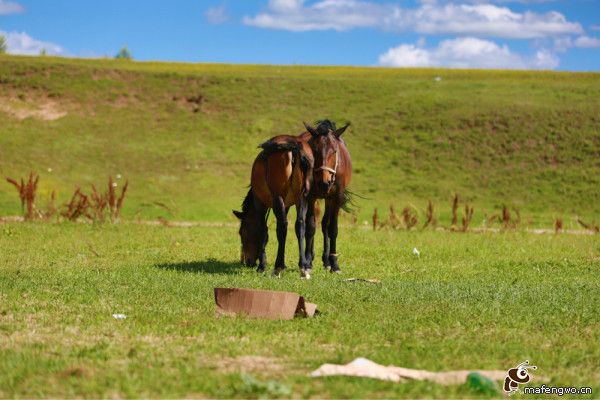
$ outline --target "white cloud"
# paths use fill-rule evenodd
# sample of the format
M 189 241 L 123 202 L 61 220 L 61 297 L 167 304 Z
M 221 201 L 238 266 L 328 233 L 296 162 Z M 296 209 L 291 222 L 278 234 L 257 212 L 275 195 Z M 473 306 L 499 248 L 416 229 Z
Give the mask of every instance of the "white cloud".
M 28 55 L 38 55 L 44 49 L 48 55 L 57 55 L 64 54 L 64 49 L 60 46 L 54 43 L 37 40 L 33 38 L 24 32 L 4 32 L 0 31 L 0 35 L 5 36 L 7 44 L 7 52 L 11 54 Z
M 211 7 L 205 12 L 205 16 L 208 22 L 212 24 L 221 24 L 227 21 L 229 18 L 226 8 L 222 5 L 223 6 Z
M 516 39 L 531 39 L 559 35 L 580 33 L 584 31 L 580 24 L 567 21 L 564 15 L 554 11 L 543 14 L 530 12 L 518 13 L 512 11 L 506 7 L 500 7 L 490 4 L 478 4 L 474 5 L 462 4 L 458 5 L 448 4 L 442 6 L 426 4 L 412 12 L 410 20 L 414 22 L 414 30 L 419 33 L 438 34 L 474 35 Z
M 439 67 L 462 68 L 490 68 L 513 69 L 552 69 L 558 67 L 559 61 L 553 53 L 545 50 L 541 50 L 531 57 L 525 57 L 512 51 L 505 45 L 500 46 L 492 41 L 470 37 L 442 40 L 436 48 L 426 49 L 410 44 L 403 44 L 397 47 L 390 49 L 379 57 L 379 64 L 384 66 L 401 67 Z
M 3 0 L 0 0 L 0 15 L 8 15 L 10 14 L 21 13 L 25 11 L 25 8 L 20 4 L 15 2 Z
M 306 5 L 304 0 L 270 0 L 266 10 L 253 17 L 245 17 L 243 21 L 247 25 L 265 28 L 293 31 L 328 30 L 336 30 L 340 31 L 365 27 L 399 31 L 409 31 L 425 34 L 443 34 L 487 36 L 517 39 L 528 39 L 570 34 L 580 34 L 584 31 L 579 23 L 568 21 L 564 15 L 554 11 L 542 14 L 531 12 L 515 13 L 508 8 L 492 4 L 440 4 L 434 0 L 422 0 L 420 7 L 408 9 L 393 3 L 380 3 L 364 0 L 322 0 Z
M 430 51 L 418 47 L 412 44 L 404 44 L 390 49 L 384 54 L 379 57 L 379 64 L 385 66 L 412 67 L 426 67 L 434 65 Z
M 304 6 L 304 0 L 269 0 L 267 12 L 258 14 L 254 17 L 244 17 L 243 22 L 247 25 L 259 27 L 292 31 L 333 30 L 341 31 L 361 27 L 374 27 L 387 20 L 389 15 L 397 12 L 397 7 L 389 5 L 378 4 L 357 0 L 321 0 L 309 6 Z
M 596 47 L 600 47 L 600 39 L 587 36 L 580 36 L 573 42 L 575 47 L 590 48 Z

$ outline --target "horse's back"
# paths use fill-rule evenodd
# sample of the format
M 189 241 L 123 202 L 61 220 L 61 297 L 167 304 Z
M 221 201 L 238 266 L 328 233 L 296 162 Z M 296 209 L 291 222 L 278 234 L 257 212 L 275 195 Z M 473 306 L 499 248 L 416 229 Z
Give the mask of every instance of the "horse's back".
M 299 145 L 298 149 L 303 147 L 294 136 L 281 135 L 273 138 L 266 142 L 261 146 L 264 150 L 255 159 L 252 171 L 251 186 L 257 198 L 267 207 L 271 207 L 273 202 L 273 196 L 279 196 L 283 198 L 286 208 L 290 207 L 296 203 L 303 189 L 304 179 L 300 160 L 294 160 L 294 152 L 285 149 L 294 145 Z

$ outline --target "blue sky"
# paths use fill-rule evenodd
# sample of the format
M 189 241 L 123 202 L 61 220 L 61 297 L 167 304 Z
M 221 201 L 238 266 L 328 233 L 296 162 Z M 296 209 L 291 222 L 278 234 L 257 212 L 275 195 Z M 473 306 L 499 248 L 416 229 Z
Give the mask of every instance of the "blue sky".
M 600 0 L 270 0 L 101 0 L 0 0 L 0 33 L 7 38 L 9 53 L 37 55 L 43 47 L 48 53 L 74 57 L 114 56 L 122 45 L 128 46 L 135 59 L 198 62 L 339 65 L 415 67 L 438 66 L 453 67 L 581 70 L 600 71 Z

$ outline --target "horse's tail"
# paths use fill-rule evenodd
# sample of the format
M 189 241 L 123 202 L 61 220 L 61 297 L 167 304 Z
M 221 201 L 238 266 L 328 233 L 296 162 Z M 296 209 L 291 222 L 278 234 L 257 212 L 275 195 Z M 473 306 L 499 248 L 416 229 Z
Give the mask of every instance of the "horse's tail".
M 295 166 L 297 162 L 300 162 L 301 169 L 304 174 L 308 172 L 310 165 L 309 159 L 302 146 L 299 142 L 293 141 L 287 141 L 283 142 L 277 141 L 271 139 L 259 145 L 259 148 L 262 148 L 261 157 L 266 159 L 270 155 L 281 152 L 292 152 L 292 166 Z
M 357 209 L 361 209 L 359 208 L 355 201 L 355 197 L 362 199 L 368 199 L 368 198 L 354 192 L 347 188 L 344 189 L 341 207 L 345 212 L 352 213 Z
M 343 191 L 342 203 L 341 204 L 341 209 L 348 213 L 353 213 L 354 209 L 356 208 L 356 205 L 354 201 L 354 193 L 352 192 L 347 188 Z

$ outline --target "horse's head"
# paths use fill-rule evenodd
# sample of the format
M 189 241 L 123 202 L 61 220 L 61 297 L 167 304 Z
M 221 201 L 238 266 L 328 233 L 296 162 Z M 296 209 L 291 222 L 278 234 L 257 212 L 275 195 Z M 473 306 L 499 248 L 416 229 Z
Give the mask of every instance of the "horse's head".
M 339 150 L 340 137 L 349 126 L 349 123 L 342 128 L 336 129 L 335 123 L 328 120 L 324 120 L 319 122 L 316 128 L 304 123 L 307 130 L 312 136 L 308 143 L 313 151 L 314 161 L 313 184 L 321 195 L 327 194 L 333 187 L 335 183 L 340 160 L 340 148 Z
M 258 259 L 261 245 L 261 220 L 255 211 L 252 203 L 253 201 L 253 195 L 251 191 L 249 191 L 242 205 L 242 211 L 233 211 L 234 215 L 240 220 L 239 234 L 241 239 L 241 249 L 240 262 L 247 266 L 255 266 Z

